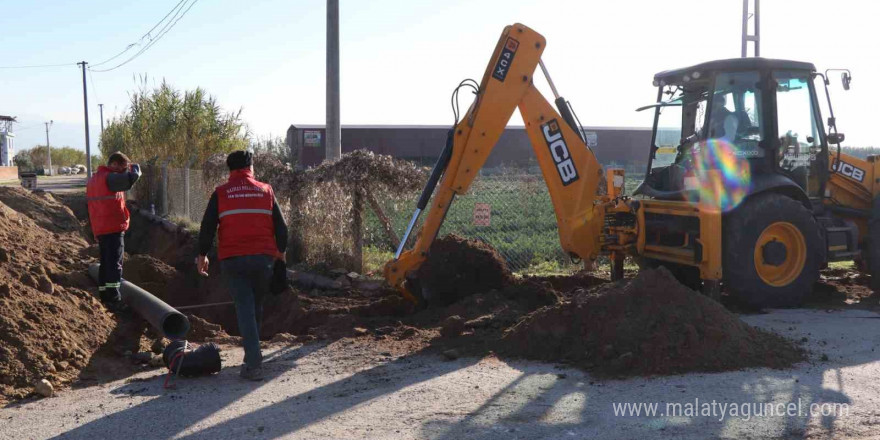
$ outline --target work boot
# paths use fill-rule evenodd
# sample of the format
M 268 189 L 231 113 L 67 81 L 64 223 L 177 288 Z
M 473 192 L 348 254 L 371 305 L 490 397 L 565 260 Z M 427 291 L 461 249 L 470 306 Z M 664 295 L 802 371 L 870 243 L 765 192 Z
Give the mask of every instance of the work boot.
M 240 372 L 240 377 L 246 380 L 255 381 L 263 381 L 263 374 L 261 366 L 255 367 L 249 367 L 245 364 L 246 365 L 242 365 Z

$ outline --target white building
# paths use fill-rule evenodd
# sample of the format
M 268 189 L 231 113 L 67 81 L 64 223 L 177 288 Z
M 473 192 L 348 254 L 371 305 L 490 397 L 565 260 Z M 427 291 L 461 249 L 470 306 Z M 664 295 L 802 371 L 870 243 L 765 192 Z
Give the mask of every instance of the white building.
M 12 124 L 17 120 L 13 117 L 0 115 L 0 166 L 14 166 L 13 160 L 15 155 L 14 144 L 15 135 L 12 131 Z

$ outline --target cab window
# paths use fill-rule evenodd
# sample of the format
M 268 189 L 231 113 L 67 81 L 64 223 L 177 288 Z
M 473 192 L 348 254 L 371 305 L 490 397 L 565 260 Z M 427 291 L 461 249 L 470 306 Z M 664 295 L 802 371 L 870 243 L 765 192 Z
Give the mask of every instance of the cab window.
M 772 74 L 776 88 L 777 116 L 779 147 L 777 151 L 778 166 L 811 195 L 815 195 L 819 191 L 820 167 L 819 158 L 821 150 L 821 141 L 815 115 L 814 101 L 810 92 L 810 75 L 805 72 L 776 71 Z
M 721 140 L 733 146 L 736 157 L 748 159 L 764 157 L 765 151 L 758 145 L 764 137 L 764 128 L 761 122 L 761 104 L 760 75 L 756 72 L 735 72 L 718 74 L 716 78 L 714 90 L 710 106 L 708 128 L 708 139 Z

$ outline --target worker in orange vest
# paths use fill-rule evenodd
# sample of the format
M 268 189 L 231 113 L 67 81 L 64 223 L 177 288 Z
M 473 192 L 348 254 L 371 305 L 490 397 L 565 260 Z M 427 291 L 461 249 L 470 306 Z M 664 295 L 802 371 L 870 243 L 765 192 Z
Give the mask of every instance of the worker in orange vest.
M 288 230 L 275 198 L 273 188 L 268 184 L 257 181 L 254 177 L 252 153 L 242 150 L 228 154 L 227 163 L 230 173 L 227 183 L 216 188 L 210 199 L 202 220 L 199 236 L 199 255 L 196 259 L 197 270 L 206 277 L 210 261 L 207 256 L 212 247 L 215 235 L 219 226 L 218 254 L 223 280 L 228 287 L 235 303 L 238 324 L 245 352 L 245 362 L 241 370 L 241 377 L 250 380 L 262 380 L 262 355 L 260 351 L 259 331 L 262 319 L 263 301 L 270 289 L 275 261 L 283 258 L 287 244 Z
M 99 245 L 100 252 L 99 287 L 99 295 L 102 302 L 109 307 L 116 308 L 122 306 L 119 288 L 121 284 L 124 248 L 124 235 L 129 227 L 130 214 L 127 208 L 124 192 L 130 190 L 141 175 L 139 164 L 133 164 L 125 154 L 117 151 L 111 154 L 106 166 L 100 166 L 87 183 L 87 197 L 89 216 L 92 232 Z

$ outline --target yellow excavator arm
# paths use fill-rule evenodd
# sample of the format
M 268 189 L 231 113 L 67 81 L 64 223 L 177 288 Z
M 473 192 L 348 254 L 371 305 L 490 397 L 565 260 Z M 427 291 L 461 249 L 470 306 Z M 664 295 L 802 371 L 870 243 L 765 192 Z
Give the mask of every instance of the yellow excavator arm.
M 545 46 L 545 38 L 521 23 L 505 27 L 483 76 L 475 100 L 460 122 L 450 131 L 446 147 L 437 162 L 394 258 L 385 265 L 384 272 L 387 281 L 411 300 L 417 300 L 405 285 L 408 275 L 413 274 L 425 260 L 430 246 L 436 237 L 456 194 L 465 194 L 497 142 L 514 111 L 518 107 L 549 191 L 556 215 L 561 245 L 564 251 L 575 257 L 593 261 L 598 255 L 604 218 L 604 204 L 597 203 L 597 189 L 604 176 L 596 158 L 573 127 L 572 117 L 563 118 L 534 86 L 533 77 L 541 59 Z M 404 247 L 420 214 L 427 206 L 429 199 L 431 205 L 424 223 L 412 249 L 404 251 Z M 563 109 L 564 99 L 557 97 L 557 105 L 564 114 L 569 110 Z

